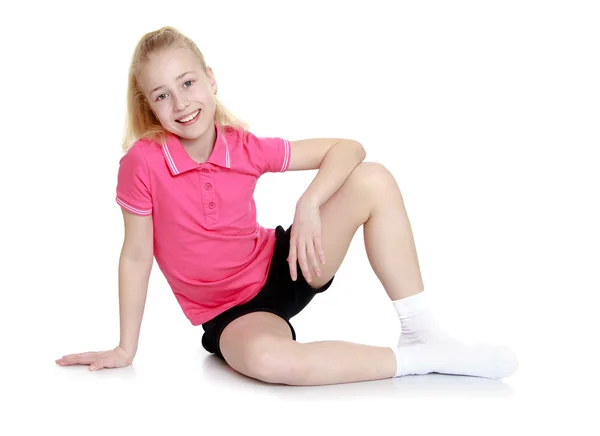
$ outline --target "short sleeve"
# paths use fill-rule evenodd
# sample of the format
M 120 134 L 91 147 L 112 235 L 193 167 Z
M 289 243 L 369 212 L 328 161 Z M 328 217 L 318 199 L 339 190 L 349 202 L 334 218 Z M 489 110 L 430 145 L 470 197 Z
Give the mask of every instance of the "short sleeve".
M 290 141 L 277 137 L 258 137 L 250 133 L 248 133 L 248 153 L 254 166 L 263 174 L 267 172 L 285 172 L 289 167 L 291 151 Z
M 137 144 L 134 144 L 120 160 L 119 165 L 116 193 L 116 201 L 121 207 L 130 212 L 137 215 L 150 215 L 152 212 L 152 203 L 149 172 L 148 166 L 145 157 Z

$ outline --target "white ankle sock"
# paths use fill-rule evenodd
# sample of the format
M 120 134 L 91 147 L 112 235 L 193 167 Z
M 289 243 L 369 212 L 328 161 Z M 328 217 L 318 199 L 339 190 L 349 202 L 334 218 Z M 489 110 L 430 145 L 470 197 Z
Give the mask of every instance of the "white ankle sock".
M 405 375 L 416 374 L 439 373 L 476 376 L 491 378 L 501 378 L 506 377 L 514 373 L 518 366 L 516 358 L 511 348 L 489 344 L 466 345 L 442 331 L 435 321 L 430 309 L 427 296 L 423 291 L 415 295 L 402 299 L 393 302 L 401 323 L 401 335 L 397 346 L 392 348 L 396 356 L 397 364 L 396 377 Z
M 427 294 L 423 291 L 419 293 L 399 300 L 393 301 L 394 306 L 398 314 L 401 325 L 401 333 L 398 345 L 401 346 L 420 343 L 444 341 L 450 339 L 437 324 L 431 312 Z
M 467 345 L 456 342 L 454 343 L 416 344 L 400 347 L 392 347 L 397 359 L 397 368 L 395 377 L 410 375 L 420 375 L 432 373 L 473 376 L 496 379 L 507 377 L 511 375 L 516 371 L 518 364 L 513 352 L 509 347 L 487 344 Z

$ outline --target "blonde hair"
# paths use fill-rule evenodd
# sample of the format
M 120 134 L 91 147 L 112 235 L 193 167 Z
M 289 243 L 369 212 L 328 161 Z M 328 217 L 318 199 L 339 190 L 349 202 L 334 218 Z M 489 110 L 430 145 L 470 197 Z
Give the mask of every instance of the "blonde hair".
M 134 51 L 129 69 L 127 93 L 125 129 L 122 148 L 125 153 L 139 138 L 146 138 L 160 142 L 171 134 L 160 123 L 152 111 L 139 84 L 138 78 L 143 64 L 149 60 L 150 55 L 166 49 L 184 47 L 193 51 L 198 57 L 205 73 L 207 73 L 207 65 L 203 55 L 194 42 L 189 38 L 176 29 L 170 26 L 166 26 L 145 34 L 138 43 Z M 226 132 L 232 129 L 239 130 L 246 132 L 249 126 L 230 112 L 219 100 L 215 94 L 216 109 L 214 119 L 221 129 Z

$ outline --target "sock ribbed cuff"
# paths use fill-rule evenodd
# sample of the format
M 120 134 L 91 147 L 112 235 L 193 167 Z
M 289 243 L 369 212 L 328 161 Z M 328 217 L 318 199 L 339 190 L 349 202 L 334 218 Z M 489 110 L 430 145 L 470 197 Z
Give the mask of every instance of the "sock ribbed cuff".
M 396 300 L 392 302 L 400 318 L 405 318 L 413 316 L 417 314 L 422 313 L 430 309 L 429 302 L 427 296 L 424 291 L 419 293 L 402 299 Z

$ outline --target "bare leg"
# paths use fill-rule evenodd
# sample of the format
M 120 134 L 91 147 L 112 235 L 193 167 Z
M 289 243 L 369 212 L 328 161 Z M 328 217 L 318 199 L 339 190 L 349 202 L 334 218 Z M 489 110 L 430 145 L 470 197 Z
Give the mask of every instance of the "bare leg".
M 353 171 L 344 184 L 321 208 L 323 246 L 327 263 L 321 267 L 321 277 L 317 277 L 311 267 L 311 286 L 317 288 L 328 282 L 338 269 L 358 228 L 364 224 L 364 240 L 366 250 L 371 266 L 392 301 L 422 292 L 424 287 L 419 266 L 413 235 L 400 190 L 392 174 L 379 163 L 363 162 Z
M 233 369 L 247 376 L 270 383 L 294 385 L 325 385 L 382 379 L 394 376 L 396 369 L 396 359 L 391 348 L 365 345 L 341 341 L 326 341 L 306 343 L 299 343 L 292 340 L 290 329 L 284 320 L 273 314 L 266 312 L 255 312 L 236 319 L 226 327 L 221 336 L 220 345 L 221 351 L 227 362 Z
M 371 346 L 341 341 L 326 341 L 306 343 L 299 343 L 293 340 L 287 323 L 276 315 L 266 312 L 255 312 L 243 316 L 230 323 L 223 331 L 220 342 L 221 351 L 227 363 L 235 370 L 245 375 L 268 383 L 294 385 L 326 385 L 375 380 L 393 377 L 396 371 L 396 356 L 391 348 Z M 406 359 L 415 371 L 409 373 L 422 374 L 434 372 L 452 374 L 473 375 L 494 378 L 501 378 L 511 374 L 517 368 L 511 368 L 510 353 L 506 356 L 506 362 L 493 357 L 494 350 L 487 348 L 482 349 L 468 348 L 459 349 L 450 347 L 439 349 L 422 345 L 415 345 L 401 350 L 401 358 Z
M 400 190 L 394 178 L 386 171 L 379 171 L 384 173 L 378 176 L 383 179 L 380 184 L 381 188 L 376 196 L 370 218 L 364 225 L 364 237 L 366 250 L 371 266 L 388 294 L 392 301 L 410 296 L 425 290 L 421 274 L 412 230 Z

